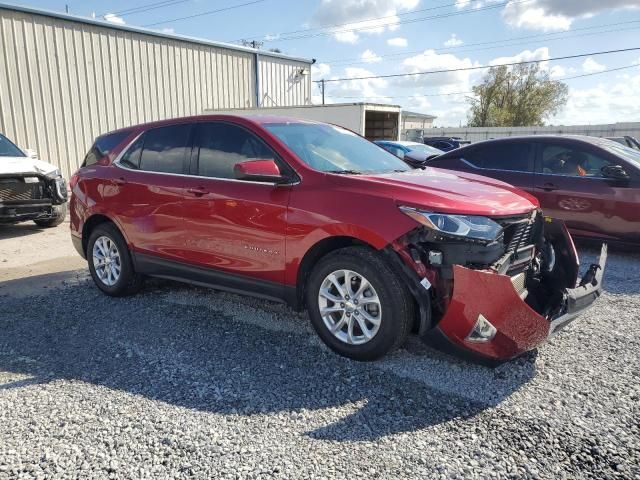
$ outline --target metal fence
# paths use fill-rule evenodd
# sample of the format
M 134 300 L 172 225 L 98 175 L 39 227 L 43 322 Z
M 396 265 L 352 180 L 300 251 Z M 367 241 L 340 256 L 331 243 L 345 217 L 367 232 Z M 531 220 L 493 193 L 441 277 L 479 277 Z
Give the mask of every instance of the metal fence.
M 558 126 L 540 127 L 472 127 L 450 128 L 433 128 L 424 130 L 424 136 L 429 137 L 443 136 L 452 137 L 459 137 L 473 142 L 490 139 L 515 136 L 538 135 L 552 135 L 556 134 L 567 135 L 584 135 L 600 137 L 619 137 L 629 135 L 640 139 L 640 122 L 629 122 L 623 123 L 595 125 Z

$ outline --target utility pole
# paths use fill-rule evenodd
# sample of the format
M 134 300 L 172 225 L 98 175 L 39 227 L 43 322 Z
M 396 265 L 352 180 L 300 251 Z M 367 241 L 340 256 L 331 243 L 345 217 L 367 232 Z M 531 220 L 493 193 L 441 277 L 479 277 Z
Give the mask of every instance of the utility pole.
M 325 80 L 323 79 L 321 79 L 320 84 L 321 84 L 322 102 L 323 106 L 325 103 Z
M 242 38 L 241 43 L 241 44 L 246 47 L 250 47 L 256 49 L 260 49 L 264 43 L 256 40 L 251 40 L 251 41 L 243 39 Z
M 65 11 L 68 15 L 69 11 L 69 5 L 67 4 L 65 4 Z

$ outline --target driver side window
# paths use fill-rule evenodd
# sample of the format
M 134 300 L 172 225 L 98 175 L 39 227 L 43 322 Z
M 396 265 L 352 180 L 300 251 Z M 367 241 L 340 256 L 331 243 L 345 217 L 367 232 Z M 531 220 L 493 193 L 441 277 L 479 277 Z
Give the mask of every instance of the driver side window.
M 275 155 L 271 149 L 266 146 L 264 142 L 250 132 L 238 126 L 219 122 L 214 123 L 202 123 L 197 125 L 196 129 L 195 146 L 198 158 L 197 174 L 204 177 L 230 179 L 235 179 L 234 168 L 237 163 L 253 159 L 275 160 Z
M 582 149 L 571 146 L 557 145 L 543 145 L 541 150 L 542 166 L 542 173 L 567 176 L 603 178 L 602 168 L 611 164 L 606 160 L 597 155 L 593 154 Z

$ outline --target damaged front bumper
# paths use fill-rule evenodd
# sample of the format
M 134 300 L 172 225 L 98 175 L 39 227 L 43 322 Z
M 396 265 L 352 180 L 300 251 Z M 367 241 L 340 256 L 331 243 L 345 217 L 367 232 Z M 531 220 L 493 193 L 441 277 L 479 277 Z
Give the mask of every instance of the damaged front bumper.
M 31 172 L 19 174 L 0 174 L 0 223 L 13 223 L 31 220 L 41 220 L 57 217 L 60 213 L 60 205 L 67 202 L 67 188 L 65 180 L 60 176 L 53 177 Z
M 592 265 L 582 278 L 578 280 L 579 264 L 576 249 L 564 223 L 534 215 L 529 220 L 507 219 L 515 235 L 505 237 L 502 243 L 494 242 L 486 245 L 436 238 L 429 232 L 419 229 L 410 233 L 393 244 L 393 249 L 398 256 L 408 285 L 416 301 L 419 313 L 417 333 L 428 342 L 468 358 L 489 363 L 507 361 L 537 347 L 576 318 L 600 296 L 607 255 L 607 246 L 603 245 L 598 264 Z
M 454 266 L 454 285 L 452 298 L 445 314 L 435 328 L 434 335 L 448 340 L 456 350 L 460 348 L 474 353 L 482 358 L 502 361 L 511 359 L 537 347 L 572 321 L 595 302 L 602 292 L 602 282 L 607 256 L 607 246 L 603 245 L 598 265 L 590 268 L 578 287 L 565 289 L 562 293 L 562 303 L 557 313 L 549 319 L 537 312 L 524 301 L 509 276 L 486 271 L 474 270 L 459 266 Z

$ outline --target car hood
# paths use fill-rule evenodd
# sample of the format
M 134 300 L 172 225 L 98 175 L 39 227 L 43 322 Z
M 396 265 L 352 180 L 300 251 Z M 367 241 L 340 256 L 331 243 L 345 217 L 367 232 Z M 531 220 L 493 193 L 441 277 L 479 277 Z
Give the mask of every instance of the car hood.
M 392 196 L 398 204 L 439 212 L 491 216 L 507 216 L 527 213 L 540 206 L 535 198 L 523 191 L 506 183 L 482 176 L 433 168 L 424 168 L 405 172 L 384 174 L 348 176 L 349 181 L 371 193 L 371 186 L 376 185 L 376 193 Z
M 33 173 L 37 174 L 46 175 L 50 174 L 56 171 L 57 167 L 46 162 L 40 160 L 27 157 L 0 157 L 0 175 L 7 174 Z

